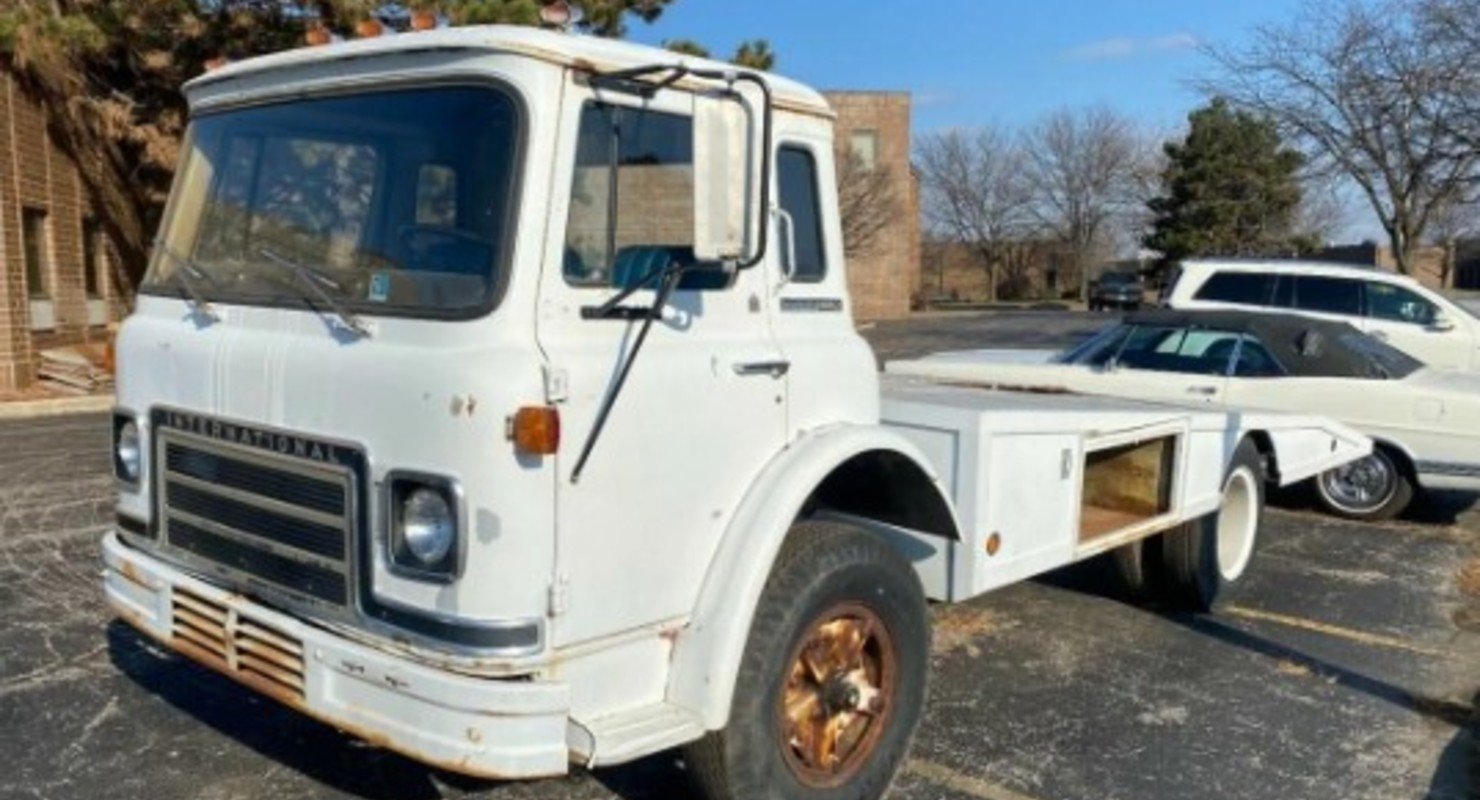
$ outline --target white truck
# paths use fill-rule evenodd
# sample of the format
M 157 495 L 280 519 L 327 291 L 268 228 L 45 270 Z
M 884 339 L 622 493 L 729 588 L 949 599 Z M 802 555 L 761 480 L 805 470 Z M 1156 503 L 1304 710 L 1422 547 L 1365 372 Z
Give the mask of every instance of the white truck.
M 879 796 L 888 786 L 922 713 L 929 653 L 927 600 L 956 601 L 1112 549 L 1131 578 L 1197 609 L 1213 606 L 1241 578 L 1257 539 L 1265 481 L 1293 482 L 1369 452 L 1364 436 L 1320 418 L 1248 414 L 882 378 L 850 318 L 835 183 L 831 111 L 820 95 L 794 82 L 635 45 L 537 30 L 490 27 L 441 30 L 294 51 L 226 66 L 187 85 L 193 119 L 149 273 L 118 341 L 118 407 L 113 420 L 118 522 L 102 543 L 106 600 L 121 618 L 169 648 L 335 727 L 441 768 L 482 777 L 525 778 L 618 763 L 683 744 L 701 788 L 712 798 Z

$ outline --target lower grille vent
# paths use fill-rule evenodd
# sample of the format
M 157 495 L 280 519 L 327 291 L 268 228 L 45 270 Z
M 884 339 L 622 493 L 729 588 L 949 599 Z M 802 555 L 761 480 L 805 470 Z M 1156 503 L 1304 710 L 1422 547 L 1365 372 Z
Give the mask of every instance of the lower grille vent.
M 303 650 L 301 642 L 259 621 L 242 617 L 228 607 L 177 587 L 173 591 L 172 608 L 174 644 L 183 652 L 226 674 L 236 676 L 258 689 L 286 700 L 301 701 L 304 697 L 304 673 Z

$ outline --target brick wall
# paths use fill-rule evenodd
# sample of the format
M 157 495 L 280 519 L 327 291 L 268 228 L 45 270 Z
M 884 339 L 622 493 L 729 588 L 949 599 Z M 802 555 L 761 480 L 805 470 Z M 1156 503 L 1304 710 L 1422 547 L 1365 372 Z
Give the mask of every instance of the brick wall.
M 897 318 L 909 315 L 912 296 L 918 288 L 920 269 L 920 240 L 918 187 L 910 166 L 910 127 L 911 99 L 906 92 L 833 91 L 824 94 L 836 113 L 835 142 L 838 148 L 850 148 L 855 133 L 871 131 L 877 134 L 876 168 L 886 170 L 893 178 L 896 196 L 901 206 L 895 222 L 879 234 L 867 252 L 847 254 L 848 283 L 856 317 L 864 320 Z
M 0 69 L 0 391 L 23 388 L 33 382 L 39 350 L 100 340 L 106 335 L 105 325 L 90 325 L 84 275 L 84 224 L 91 215 L 91 205 L 74 162 L 52 143 L 47 131 L 45 111 L 29 99 L 9 74 Z M 53 324 L 42 328 L 34 318 L 24 260 L 23 215 L 28 209 L 45 213 L 41 249 Z M 102 263 L 91 266 L 99 272 L 97 287 L 105 311 L 103 323 L 117 319 L 122 305 L 112 266 Z M 99 243 L 97 259 L 108 261 L 108 248 Z

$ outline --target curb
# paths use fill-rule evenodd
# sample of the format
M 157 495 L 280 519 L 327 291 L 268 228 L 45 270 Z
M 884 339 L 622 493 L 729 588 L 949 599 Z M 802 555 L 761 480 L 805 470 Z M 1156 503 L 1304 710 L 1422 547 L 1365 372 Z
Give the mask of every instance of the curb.
M 75 414 L 94 413 L 109 411 L 113 408 L 116 398 L 111 394 L 23 401 L 0 402 L 0 420 L 13 420 L 51 417 Z

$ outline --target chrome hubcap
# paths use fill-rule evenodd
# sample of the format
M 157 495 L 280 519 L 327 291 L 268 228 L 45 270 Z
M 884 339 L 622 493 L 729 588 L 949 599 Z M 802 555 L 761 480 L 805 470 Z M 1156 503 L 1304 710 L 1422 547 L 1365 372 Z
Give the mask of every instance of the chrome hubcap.
M 1394 468 L 1387 458 L 1378 453 L 1373 454 L 1324 473 L 1320 480 L 1322 488 L 1328 499 L 1342 508 L 1358 511 L 1366 511 L 1380 507 L 1390 499 L 1396 487 Z

